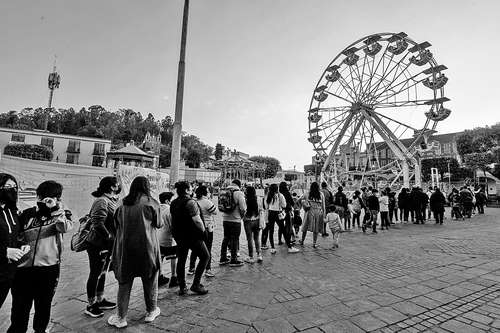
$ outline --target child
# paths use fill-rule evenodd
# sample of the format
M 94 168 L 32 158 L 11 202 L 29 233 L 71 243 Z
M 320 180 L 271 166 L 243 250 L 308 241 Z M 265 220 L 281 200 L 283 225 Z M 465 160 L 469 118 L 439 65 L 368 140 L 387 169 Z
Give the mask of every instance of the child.
M 11 325 L 7 332 L 26 332 L 30 316 L 30 311 L 34 302 L 34 310 L 33 328 L 35 332 L 45 332 L 50 321 L 52 300 L 55 293 L 59 279 L 61 258 L 62 254 L 63 234 L 72 229 L 73 223 L 70 218 L 71 213 L 63 209 L 61 199 L 63 189 L 62 185 L 54 181 L 45 181 L 40 184 L 36 190 L 37 200 L 37 206 L 24 210 L 19 217 L 20 238 L 29 244 L 30 250 L 24 261 L 18 265 L 11 292 L 12 296 Z
M 331 205 L 327 207 L 327 209 L 328 213 L 327 213 L 325 222 L 328 223 L 330 229 L 332 234 L 333 240 L 333 248 L 338 248 L 339 246 L 339 237 L 341 230 L 341 224 L 340 216 L 336 213 L 336 209 L 335 205 Z
M 160 275 L 158 280 L 158 284 L 160 287 L 169 283 L 168 287 L 171 288 L 178 286 L 178 282 L 176 274 L 176 257 L 177 247 L 175 241 L 172 236 L 171 224 L 170 202 L 174 194 L 171 192 L 163 192 L 159 194 L 160 206 L 160 213 L 163 224 L 163 227 L 158 232 L 159 243 L 160 247 L 161 259 L 170 259 L 171 267 L 171 277 L 170 279 L 162 274 L 160 268 Z
M 293 212 L 294 217 L 293 220 L 293 226 L 295 233 L 295 235 L 298 235 L 300 226 L 302 225 L 302 219 L 300 215 L 301 205 L 299 198 L 296 192 L 293 192 L 292 195 L 293 203 L 294 201 Z

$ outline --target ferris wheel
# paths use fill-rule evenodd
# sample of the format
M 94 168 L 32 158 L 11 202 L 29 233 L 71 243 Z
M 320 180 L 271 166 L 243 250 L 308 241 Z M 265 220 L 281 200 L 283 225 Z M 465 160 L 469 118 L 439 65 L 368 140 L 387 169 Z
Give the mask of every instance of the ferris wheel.
M 383 179 L 392 184 L 402 177 L 404 186 L 408 188 L 411 177 L 420 186 L 419 154 L 432 148 L 428 143 L 428 139 L 435 131 L 437 124 L 448 117 L 451 111 L 443 106 L 449 100 L 444 93 L 444 87 L 449 79 L 442 73 L 447 67 L 437 62 L 429 49 L 431 44 L 427 42 L 418 43 L 408 38 L 407 34 L 401 33 L 378 33 L 360 39 L 350 45 L 337 55 L 328 65 L 321 76 L 313 92 L 308 112 L 309 130 L 309 141 L 313 144 L 316 156 L 322 163 L 322 177 L 331 183 L 340 183 L 357 180 L 361 182 L 365 179 Z

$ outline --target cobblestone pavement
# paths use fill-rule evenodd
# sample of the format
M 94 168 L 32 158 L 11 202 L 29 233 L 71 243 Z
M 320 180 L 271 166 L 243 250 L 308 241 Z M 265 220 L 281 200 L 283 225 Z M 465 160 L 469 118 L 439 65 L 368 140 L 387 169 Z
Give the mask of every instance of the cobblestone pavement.
M 264 262 L 237 268 L 215 266 L 217 277 L 203 282 L 211 292 L 205 296 L 178 297 L 174 289 L 160 288 L 159 303 L 162 313 L 153 324 L 143 323 L 144 305 L 140 280 L 136 280 L 131 301 L 127 332 L 251 332 L 306 332 L 310 333 L 359 332 L 500 332 L 500 278 L 499 209 L 487 209 L 485 215 L 464 221 L 446 221 L 442 227 L 431 222 L 425 225 L 400 224 L 388 231 L 381 231 L 375 235 L 358 231 L 341 234 L 341 249 L 331 250 L 332 239 L 321 238 L 319 249 L 312 249 L 310 234 L 302 252 L 288 255 L 285 247 L 280 247 L 274 256 L 264 250 Z M 91 319 L 84 316 L 85 298 L 84 287 L 88 270 L 86 256 L 67 250 L 52 315 L 52 332 L 115 332 L 105 323 L 109 313 L 99 319 Z M 9 301 L 4 306 L 0 315 L 0 332 L 7 330 Z M 113 276 L 109 275 L 107 291 L 108 298 L 115 299 L 116 283 Z M 215 241 L 214 261 L 218 259 L 221 228 L 218 229 Z M 242 256 L 247 245 L 243 234 L 241 240 Z

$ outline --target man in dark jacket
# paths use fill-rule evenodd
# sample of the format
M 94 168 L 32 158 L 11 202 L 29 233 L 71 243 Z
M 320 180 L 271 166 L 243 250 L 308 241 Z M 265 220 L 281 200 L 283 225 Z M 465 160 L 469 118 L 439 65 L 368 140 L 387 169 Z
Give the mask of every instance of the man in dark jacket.
M 409 198 L 409 204 L 411 211 L 412 217 L 412 222 L 415 224 L 424 223 L 422 213 L 422 207 L 423 197 L 422 197 L 420 189 L 417 187 L 413 187 L 410 193 Z M 416 218 L 414 220 L 413 217 L 414 217 Z
M 408 189 L 406 188 L 402 188 L 401 191 L 398 196 L 398 206 L 401 212 L 401 220 L 405 222 L 408 222 L 409 210 L 409 200 Z
M 366 202 L 367 207 L 370 212 L 371 221 L 372 227 L 372 232 L 377 234 L 377 230 L 376 230 L 378 214 L 380 210 L 380 206 L 378 196 L 378 191 L 377 189 L 373 189 L 371 194 L 367 199 L 367 204 Z M 362 229 L 364 233 L 366 230 L 366 226 L 364 223 Z
M 436 224 L 443 224 L 446 200 L 445 197 L 441 191 L 436 187 L 430 198 L 430 208 L 433 213 L 434 217 L 436 221 Z
M 177 275 L 179 287 L 179 295 L 186 295 L 187 291 L 185 277 L 185 268 L 189 249 L 200 259 L 195 271 L 193 283 L 190 289 L 196 293 L 202 295 L 208 292 L 201 283 L 201 278 L 210 257 L 210 255 L 205 243 L 205 226 L 200 214 L 199 207 L 195 200 L 191 198 L 191 187 L 189 183 L 185 181 L 178 181 L 175 186 L 178 197 L 172 201 L 170 209 L 172 218 L 172 234 L 177 244 L 177 254 L 178 258 L 177 269 Z

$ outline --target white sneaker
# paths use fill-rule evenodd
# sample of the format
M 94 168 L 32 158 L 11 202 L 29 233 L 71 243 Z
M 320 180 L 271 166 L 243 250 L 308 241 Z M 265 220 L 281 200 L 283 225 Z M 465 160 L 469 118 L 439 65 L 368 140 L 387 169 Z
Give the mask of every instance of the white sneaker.
M 299 252 L 299 249 L 298 249 L 294 247 L 290 247 L 288 250 L 288 253 L 295 253 Z
M 126 319 L 122 318 L 115 314 L 116 315 L 111 315 L 108 319 L 108 324 L 117 328 L 123 328 L 127 326 L 128 325 Z
M 257 258 L 257 262 L 260 263 L 264 260 L 263 259 L 262 255 L 258 255 Z
M 276 249 L 272 248 L 270 251 L 271 254 L 275 254 L 276 253 Z
M 254 258 L 252 257 L 248 257 L 243 260 L 247 263 L 250 263 L 251 264 L 255 262 Z
M 205 273 L 205 275 L 207 278 L 211 278 L 215 276 L 215 275 L 211 270 L 207 270 Z
M 151 312 L 148 312 L 145 317 L 144 321 L 147 322 L 152 322 L 160 315 L 161 311 L 159 307 L 155 307 L 157 308 Z

